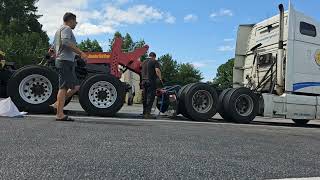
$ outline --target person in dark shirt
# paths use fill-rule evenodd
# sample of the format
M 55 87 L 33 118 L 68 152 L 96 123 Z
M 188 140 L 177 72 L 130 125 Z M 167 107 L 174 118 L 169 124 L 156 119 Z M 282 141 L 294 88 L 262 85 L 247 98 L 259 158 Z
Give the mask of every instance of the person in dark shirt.
M 150 52 L 149 56 L 142 64 L 142 71 L 141 75 L 142 79 L 143 97 L 143 117 L 147 119 L 148 119 L 152 118 L 151 113 L 152 106 L 155 98 L 157 85 L 156 87 L 157 77 L 162 83 L 162 78 L 160 69 L 160 65 L 158 61 L 156 59 L 156 55 L 154 52 Z

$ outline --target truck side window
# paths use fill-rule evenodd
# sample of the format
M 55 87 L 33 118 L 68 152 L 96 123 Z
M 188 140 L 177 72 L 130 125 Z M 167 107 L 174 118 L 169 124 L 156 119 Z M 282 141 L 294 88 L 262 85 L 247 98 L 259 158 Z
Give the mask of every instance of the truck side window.
M 316 37 L 317 33 L 316 31 L 316 27 L 314 25 L 304 22 L 300 22 L 300 32 L 301 34 L 313 37 Z

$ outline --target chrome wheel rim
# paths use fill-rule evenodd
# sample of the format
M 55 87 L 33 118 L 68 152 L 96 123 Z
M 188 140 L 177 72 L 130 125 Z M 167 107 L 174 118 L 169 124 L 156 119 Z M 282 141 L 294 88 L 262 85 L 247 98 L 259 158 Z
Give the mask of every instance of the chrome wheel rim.
M 19 94 L 22 99 L 28 103 L 33 104 L 40 104 L 45 102 L 51 97 L 53 89 L 52 86 L 51 82 L 47 78 L 42 75 L 37 74 L 33 74 L 26 77 L 20 82 L 19 87 Z
M 92 85 L 90 89 L 88 94 L 90 102 L 96 107 L 101 109 L 106 108 L 108 108 L 114 104 L 117 98 L 117 92 L 115 87 L 110 83 L 106 81 L 99 81 Z

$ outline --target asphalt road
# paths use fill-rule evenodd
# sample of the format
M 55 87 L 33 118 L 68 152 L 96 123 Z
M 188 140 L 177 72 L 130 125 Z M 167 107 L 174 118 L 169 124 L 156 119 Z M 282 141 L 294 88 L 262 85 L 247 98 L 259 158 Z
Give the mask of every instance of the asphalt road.
M 280 119 L 269 119 L 257 118 L 253 124 L 243 125 L 223 122 L 218 115 L 210 122 L 193 122 L 181 117 L 176 120 L 172 120 L 165 117 L 160 117 L 155 120 L 143 120 L 139 118 L 140 106 L 124 107 L 116 118 L 87 117 L 75 103 L 68 107 L 70 115 L 76 115 L 76 122 L 56 122 L 53 115 L 32 115 L 22 118 L 0 118 L 0 179 L 266 179 L 316 177 L 320 177 L 320 123 L 314 122 L 306 127 L 295 127 L 291 121 Z

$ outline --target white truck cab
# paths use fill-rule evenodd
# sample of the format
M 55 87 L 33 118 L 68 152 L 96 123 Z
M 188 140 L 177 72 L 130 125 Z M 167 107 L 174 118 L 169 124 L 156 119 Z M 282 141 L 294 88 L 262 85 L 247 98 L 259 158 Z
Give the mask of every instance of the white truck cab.
M 320 23 L 313 19 L 295 10 L 291 4 L 289 10 L 285 12 L 282 5 L 279 5 L 280 14 L 256 24 L 244 25 L 240 25 L 238 30 L 233 75 L 233 86 L 235 89 L 243 87 L 250 89 L 258 98 L 242 98 L 238 95 L 233 102 L 230 98 L 222 102 L 224 108 L 232 107 L 232 102 L 236 108 L 240 103 L 237 117 L 226 117 L 236 119 L 241 116 L 241 109 L 243 116 L 247 116 L 252 112 L 268 117 L 279 117 L 292 119 L 298 124 L 306 124 L 309 120 L 320 119 Z M 226 91 L 222 98 L 225 99 L 230 93 L 230 89 Z M 249 107 L 242 109 L 241 104 Z M 253 117 L 247 117 L 251 121 Z M 259 104 L 259 108 L 255 107 Z M 253 102 L 258 100 L 258 103 Z M 256 106 L 251 108 L 250 106 Z M 248 120 L 243 122 L 249 122 Z

